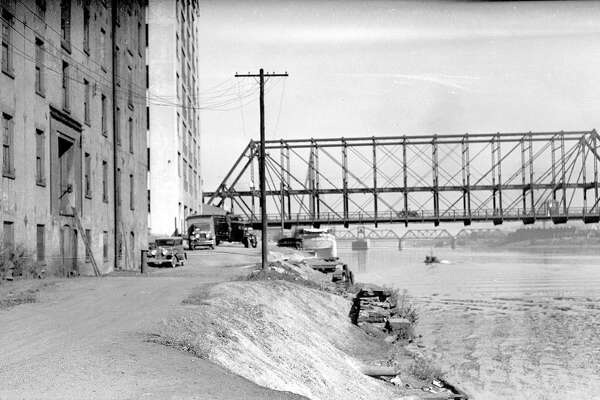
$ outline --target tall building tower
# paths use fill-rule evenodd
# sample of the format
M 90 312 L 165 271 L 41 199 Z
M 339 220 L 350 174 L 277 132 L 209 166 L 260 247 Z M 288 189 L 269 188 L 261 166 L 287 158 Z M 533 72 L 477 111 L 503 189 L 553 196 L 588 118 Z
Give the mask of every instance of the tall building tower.
M 152 235 L 170 235 L 176 232 L 184 232 L 184 220 L 188 215 L 201 212 L 200 150 L 199 113 L 196 107 L 198 96 L 198 64 L 197 45 L 198 23 L 198 2 L 194 0 L 175 0 L 171 1 L 150 1 L 148 8 L 148 67 L 149 86 L 148 93 L 148 109 L 149 133 L 148 137 L 150 165 L 148 198 L 150 203 L 149 226 Z
M 2 0 L 0 4 L 2 40 L 0 58 L 0 126 L 2 133 L 0 211 L 1 254 L 5 255 L 17 248 L 24 250 L 26 259 L 32 259 L 52 275 L 93 274 L 92 261 L 103 274 L 117 268 L 135 269 L 140 267 L 140 250 L 147 247 L 147 203 L 145 194 L 147 185 L 145 82 L 145 25 L 146 5 L 144 0 L 121 1 L 113 0 L 52 1 L 42 0 Z

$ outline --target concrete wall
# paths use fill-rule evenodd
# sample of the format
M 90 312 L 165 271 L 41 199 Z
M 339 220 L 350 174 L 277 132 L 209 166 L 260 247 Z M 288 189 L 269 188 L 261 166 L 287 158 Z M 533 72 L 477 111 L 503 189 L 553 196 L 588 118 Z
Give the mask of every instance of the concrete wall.
M 197 106 L 198 89 L 197 50 L 194 46 L 185 46 L 181 36 L 182 31 L 191 36 L 189 41 L 195 41 L 198 21 L 197 2 L 183 2 L 178 0 L 150 2 L 148 9 L 149 45 L 148 49 L 150 130 L 149 139 L 151 166 L 149 181 L 151 197 L 151 211 L 149 219 L 150 230 L 153 235 L 171 235 L 177 228 L 181 233 L 185 212 L 201 212 L 201 197 L 199 147 L 200 140 L 199 125 L 199 112 L 192 108 Z M 188 186 L 184 185 L 184 168 L 187 164 Z M 190 103 L 184 106 L 183 91 L 190 97 Z M 167 106 L 154 104 L 163 101 L 173 105 Z M 187 74 L 188 65 L 191 78 L 183 80 Z M 193 188 L 189 183 L 190 179 L 196 180 Z
M 15 171 L 14 178 L 2 176 L 1 187 L 0 220 L 13 222 L 16 243 L 24 245 L 35 259 L 37 225 L 45 225 L 45 263 L 47 271 L 61 273 L 69 270 L 61 253 L 61 228 L 66 225 L 78 231 L 76 266 L 83 275 L 92 273 L 91 266 L 85 257 L 86 251 L 74 216 L 62 215 L 53 206 L 57 201 L 58 160 L 56 150 L 50 151 L 57 134 L 72 136 L 76 144 L 73 177 L 72 205 L 78 208 L 83 228 L 91 231 L 90 241 L 94 257 L 103 272 L 110 272 L 115 266 L 114 251 L 114 149 L 112 119 L 111 9 L 98 1 L 90 1 L 90 36 L 89 55 L 83 51 L 83 2 L 73 1 L 71 5 L 71 47 L 70 52 L 60 46 L 60 2 L 48 1 L 44 21 L 32 12 L 37 12 L 36 1 L 26 0 L 27 8 L 20 2 L 12 2 L 13 24 L 12 32 L 14 77 L 0 72 L 0 113 L 10 114 L 14 121 L 14 151 Z M 120 49 L 126 52 L 129 47 L 133 54 L 129 60 L 121 56 L 121 70 L 132 65 L 134 84 L 143 98 L 137 99 L 132 110 L 126 104 L 126 90 L 116 90 L 124 121 L 131 116 L 134 121 L 134 153 L 129 152 L 126 124 L 122 124 L 123 146 L 118 150 L 117 165 L 123 172 L 122 192 L 123 206 L 120 211 L 122 222 L 117 225 L 129 236 L 134 231 L 134 247 L 128 241 L 128 268 L 139 268 L 140 248 L 147 248 L 147 235 L 145 103 L 143 99 L 145 84 L 145 52 L 132 48 L 137 41 L 137 21 L 144 25 L 144 9 L 136 2 L 130 2 L 131 17 L 125 7 L 120 12 L 121 25 L 117 37 Z M 44 96 L 37 94 L 35 88 L 35 45 L 36 37 L 44 41 Z M 44 154 L 43 159 L 45 184 L 36 184 L 36 129 L 44 132 Z M 64 111 L 62 91 L 62 61 L 70 63 L 70 110 Z M 84 157 L 87 152 L 90 158 L 91 196 L 84 194 Z M 84 118 L 84 78 L 90 84 L 90 118 L 88 123 Z M 108 201 L 102 199 L 102 161 L 108 164 Z M 101 95 L 107 96 L 106 117 L 108 128 L 105 136 L 101 131 Z M 129 173 L 134 176 L 134 211 L 129 208 Z M 108 258 L 103 257 L 103 231 L 108 233 Z M 101 59 L 101 29 L 105 30 L 105 63 Z

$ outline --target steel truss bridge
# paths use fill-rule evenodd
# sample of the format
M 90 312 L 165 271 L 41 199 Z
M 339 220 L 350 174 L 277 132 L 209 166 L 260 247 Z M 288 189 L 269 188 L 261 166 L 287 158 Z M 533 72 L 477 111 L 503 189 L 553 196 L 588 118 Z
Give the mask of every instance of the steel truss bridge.
M 391 229 L 374 229 L 363 226 L 358 226 L 351 229 L 329 231 L 340 241 L 353 241 L 361 239 L 378 240 L 443 240 L 447 239 L 454 240 L 465 239 L 482 236 L 498 238 L 505 237 L 506 233 L 499 229 L 495 228 L 463 228 L 453 235 L 445 229 L 409 229 L 401 235 Z
M 576 218 L 590 224 L 600 221 L 598 164 L 600 160 L 600 136 L 594 131 L 503 133 L 446 135 L 271 140 L 265 143 L 268 225 L 288 227 L 297 224 L 343 224 L 416 223 L 462 222 L 466 225 L 480 221 L 489 221 L 497 225 L 505 221 L 521 221 L 528 225 L 538 220 L 551 220 L 557 224 Z M 259 142 L 251 140 L 216 190 L 202 194 L 206 203 L 225 208 L 243 216 L 252 223 L 260 224 L 258 177 Z

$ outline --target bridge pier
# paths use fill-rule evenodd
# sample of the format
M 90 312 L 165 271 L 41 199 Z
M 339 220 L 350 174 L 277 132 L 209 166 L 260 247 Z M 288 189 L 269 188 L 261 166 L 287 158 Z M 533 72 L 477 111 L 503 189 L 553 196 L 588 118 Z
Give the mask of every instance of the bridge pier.
M 398 249 L 400 250 L 404 249 L 402 247 L 402 239 L 399 239 L 398 242 Z
M 365 238 L 359 238 L 359 239 L 352 241 L 352 250 L 366 250 L 370 248 L 370 240 Z

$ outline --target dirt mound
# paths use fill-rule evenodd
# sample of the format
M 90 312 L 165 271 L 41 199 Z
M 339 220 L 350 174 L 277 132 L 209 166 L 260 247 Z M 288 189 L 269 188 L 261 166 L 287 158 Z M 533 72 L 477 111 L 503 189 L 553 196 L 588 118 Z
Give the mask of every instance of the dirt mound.
M 151 337 L 153 341 L 176 347 L 216 362 L 244 377 L 269 388 L 301 394 L 314 399 L 332 400 L 390 398 L 392 394 L 391 389 L 380 382 L 365 376 L 359 370 L 360 362 L 349 355 L 353 348 L 367 348 L 374 345 L 361 330 L 351 324 L 348 318 L 350 302 L 341 297 L 289 282 L 278 281 L 241 281 L 224 283 L 200 289 L 185 302 L 188 306 L 181 314 L 162 323 Z

